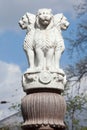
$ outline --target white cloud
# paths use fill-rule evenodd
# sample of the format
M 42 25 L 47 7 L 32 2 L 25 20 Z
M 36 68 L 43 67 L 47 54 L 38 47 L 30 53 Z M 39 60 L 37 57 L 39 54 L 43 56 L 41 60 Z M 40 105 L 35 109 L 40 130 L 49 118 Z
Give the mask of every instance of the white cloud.
M 73 97 L 77 96 L 78 94 L 82 95 L 81 94 L 84 96 L 87 96 L 87 76 L 85 76 L 81 78 L 80 82 L 76 82 L 76 80 L 79 78 L 74 77 L 70 80 L 73 81 L 68 85 L 71 86 L 69 90 L 68 91 L 69 95 Z
M 0 112 L 0 118 L 3 114 L 3 111 L 1 109 Z
M 10 64 L 0 61 L 0 101 L 5 101 L 9 102 L 5 104 L 0 104 L 0 112 L 1 110 L 0 119 L 1 119 L 12 113 L 13 112 L 8 109 L 12 104 L 13 103 L 19 103 L 24 94 L 22 89 L 21 80 L 21 76 L 22 74 L 20 69 L 19 66 L 12 64 Z

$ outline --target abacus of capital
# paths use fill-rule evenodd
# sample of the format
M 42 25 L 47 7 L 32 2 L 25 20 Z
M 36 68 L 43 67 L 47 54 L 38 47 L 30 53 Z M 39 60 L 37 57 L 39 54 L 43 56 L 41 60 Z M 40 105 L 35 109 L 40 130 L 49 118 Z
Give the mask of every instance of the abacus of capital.
M 64 117 L 66 110 L 66 104 L 64 99 L 62 95 L 60 94 L 64 91 L 64 87 L 66 83 L 66 76 L 64 72 L 60 67 L 60 62 L 61 56 L 65 48 L 64 43 L 64 41 L 62 35 L 62 30 L 66 30 L 69 25 L 69 23 L 66 18 L 62 13 L 60 14 L 53 15 L 51 9 L 39 9 L 36 15 L 27 12 L 24 16 L 20 19 L 19 24 L 21 28 L 27 30 L 26 35 L 24 41 L 24 51 L 26 52 L 27 60 L 28 58 L 29 67 L 23 75 L 22 78 L 22 83 L 23 89 L 26 94 L 26 96 L 22 99 L 21 106 L 22 113 L 24 121 L 23 125 L 22 123 L 22 129 L 24 130 L 37 129 L 49 129 L 65 130 Z

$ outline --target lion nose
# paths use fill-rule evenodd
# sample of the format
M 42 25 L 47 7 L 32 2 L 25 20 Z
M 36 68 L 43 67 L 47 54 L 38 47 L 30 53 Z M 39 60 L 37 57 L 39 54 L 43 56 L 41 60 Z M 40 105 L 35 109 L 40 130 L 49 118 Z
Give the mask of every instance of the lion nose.
M 47 16 L 43 16 L 45 17 L 46 20 L 47 18 Z
M 67 23 L 67 27 L 68 27 L 70 23 L 68 21 Z

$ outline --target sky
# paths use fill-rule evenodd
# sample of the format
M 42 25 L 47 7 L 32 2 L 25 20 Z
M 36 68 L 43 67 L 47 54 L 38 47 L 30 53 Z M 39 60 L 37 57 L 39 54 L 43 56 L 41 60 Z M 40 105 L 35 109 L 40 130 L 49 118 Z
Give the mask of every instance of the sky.
M 21 29 L 18 24 L 20 18 L 27 12 L 33 13 L 36 14 L 39 8 L 51 8 L 53 12 L 53 14 L 62 13 L 65 15 L 70 23 L 70 28 L 63 32 L 63 35 L 64 37 L 69 36 L 70 38 L 70 33 L 69 33 L 76 25 L 76 14 L 74 9 L 73 8 L 74 4 L 76 5 L 80 4 L 78 3 L 84 4 L 84 0 L 61 0 L 0 0 L 0 101 L 2 101 L 4 100 L 8 102 L 7 104 L 0 104 L 0 120 L 10 115 L 16 111 L 14 110 L 10 110 L 9 107 L 14 103 L 19 103 L 21 102 L 21 98 L 23 98 L 24 94 L 23 90 L 22 89 L 21 80 L 23 72 L 27 69 L 28 65 L 27 59 L 24 51 L 23 50 L 23 43 L 26 33 L 26 31 L 21 30 Z M 61 61 L 61 65 L 62 67 L 66 67 L 70 61 L 71 63 L 72 61 L 73 60 L 69 60 L 67 53 L 68 44 L 65 39 L 65 43 L 66 49 L 62 57 Z M 79 12 L 83 11 L 85 10 L 79 10 Z

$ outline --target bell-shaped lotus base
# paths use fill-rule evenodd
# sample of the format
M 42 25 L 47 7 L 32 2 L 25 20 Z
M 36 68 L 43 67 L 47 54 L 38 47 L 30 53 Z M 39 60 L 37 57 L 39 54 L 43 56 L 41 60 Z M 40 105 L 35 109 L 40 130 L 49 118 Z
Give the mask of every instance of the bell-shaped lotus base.
M 65 126 L 65 125 L 63 121 L 66 109 L 66 104 L 64 98 L 60 95 L 56 93 L 42 92 L 40 93 L 33 93 L 26 96 L 22 99 L 22 105 L 21 103 L 22 108 L 22 112 L 24 120 L 24 122 L 22 126 L 22 128 L 26 128 L 26 129 L 31 127 L 34 128 L 34 127 L 37 128 L 41 128 L 43 126 L 50 126 L 52 128 L 63 128 L 64 130 Z

